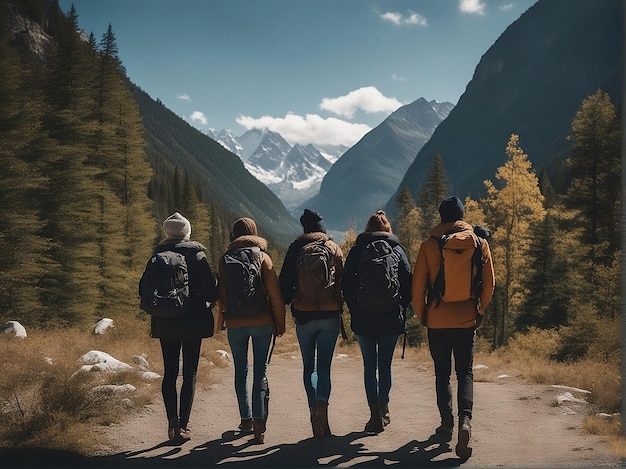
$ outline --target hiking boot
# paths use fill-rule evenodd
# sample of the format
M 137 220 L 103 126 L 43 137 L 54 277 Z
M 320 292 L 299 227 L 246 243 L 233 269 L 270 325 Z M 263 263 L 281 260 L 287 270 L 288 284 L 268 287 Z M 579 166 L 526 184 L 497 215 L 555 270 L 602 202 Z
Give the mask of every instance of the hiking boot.
M 168 438 L 170 441 L 174 441 L 178 439 L 180 434 L 180 429 L 178 421 L 173 421 L 168 423 Z
M 249 433 L 253 432 L 253 422 L 252 418 L 242 418 L 240 423 L 238 427 L 241 433 Z
M 323 436 L 323 430 L 320 425 L 321 422 L 319 417 L 317 415 L 317 408 L 313 406 L 310 410 L 310 420 L 312 428 L 312 430 L 314 438 L 318 438 Z
M 389 411 L 388 402 L 384 403 L 381 402 L 380 405 L 383 423 L 384 427 L 390 424 L 390 416 Z
M 366 423 L 365 428 L 365 432 L 372 434 L 376 434 L 380 433 L 384 431 L 384 427 L 380 404 L 376 403 L 377 404 L 370 404 L 370 420 Z
M 444 435 L 451 436 L 453 432 L 453 425 L 443 423 L 435 429 L 435 433 L 438 435 Z
M 179 431 L 179 441 L 183 442 L 191 439 L 192 437 L 192 433 L 190 429 L 188 428 L 180 428 Z
M 455 450 L 456 455 L 460 458 L 462 464 L 471 457 L 472 452 L 472 448 L 468 446 L 471 436 L 471 421 L 469 417 L 464 416 L 459 419 L 458 441 Z
M 264 435 L 266 428 L 265 419 L 254 418 L 252 422 L 253 424 L 253 428 L 254 436 L 253 441 L 252 439 L 253 444 L 264 444 Z
M 315 412 L 320 432 L 319 436 L 324 437 L 332 436 L 332 434 L 329 426 L 328 415 L 328 402 L 319 400 L 316 406 Z

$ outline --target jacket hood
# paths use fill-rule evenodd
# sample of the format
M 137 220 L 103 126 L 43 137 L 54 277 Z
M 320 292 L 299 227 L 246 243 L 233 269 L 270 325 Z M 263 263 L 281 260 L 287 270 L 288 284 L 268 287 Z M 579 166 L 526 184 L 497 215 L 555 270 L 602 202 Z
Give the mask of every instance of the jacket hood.
M 457 221 L 442 223 L 436 226 L 431 230 L 429 234 L 434 237 L 438 238 L 447 232 L 451 232 L 466 231 L 466 230 L 473 231 L 473 226 L 466 222 L 461 220 L 457 220 Z
M 162 241 L 158 244 L 157 249 L 163 249 L 163 247 L 178 249 L 192 249 L 205 251 L 207 249 L 200 243 L 196 241 L 185 241 L 177 240 L 167 239 Z
M 375 232 L 363 232 L 358 235 L 355 244 L 360 246 L 364 246 L 369 243 L 375 240 L 383 239 L 387 241 L 393 247 L 399 244 L 399 240 L 395 234 L 384 231 L 377 231 Z
M 267 240 L 259 236 L 251 235 L 244 235 L 236 238 L 228 244 L 227 250 L 238 248 L 247 247 L 259 247 L 262 251 L 266 251 L 268 246 Z
M 301 242 L 305 244 L 316 241 L 325 241 L 331 239 L 326 233 L 320 232 L 311 232 L 309 233 L 305 233 L 299 236 L 296 240 Z

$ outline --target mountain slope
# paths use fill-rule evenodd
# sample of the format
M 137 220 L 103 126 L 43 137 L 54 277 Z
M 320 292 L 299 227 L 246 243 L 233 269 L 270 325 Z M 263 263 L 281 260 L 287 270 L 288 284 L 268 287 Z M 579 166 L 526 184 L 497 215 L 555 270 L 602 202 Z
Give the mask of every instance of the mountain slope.
M 496 169 L 506 161 L 505 148 L 511 134 L 519 134 L 521 146 L 528 155 L 536 171 L 545 166 L 551 176 L 551 168 L 559 165 L 570 150 L 566 138 L 570 131 L 571 122 L 584 99 L 600 88 L 609 94 L 616 105 L 621 108 L 623 92 L 624 23 L 623 2 L 611 0 L 540 0 L 507 29 L 481 59 L 470 82 L 455 108 L 420 151 L 385 208 L 393 213 L 397 192 L 406 185 L 414 196 L 418 194 L 437 153 L 441 154 L 452 193 L 463 197 L 469 194 L 476 199 L 484 190 L 483 179 L 494 179 Z
M 330 169 L 322 181 L 319 193 L 300 206 L 317 209 L 324 217 L 327 227 L 333 230 L 345 231 L 352 222 L 357 230 L 362 228 L 367 218 L 376 210 L 382 208 L 396 188 L 419 150 L 428 140 L 440 123 L 449 113 L 454 106 L 450 103 L 429 102 L 422 98 L 398 109 L 341 156 Z
M 168 163 L 184 168 L 188 173 L 200 178 L 207 194 L 208 199 L 232 212 L 234 217 L 249 216 L 257 222 L 261 236 L 266 236 L 288 243 L 300 230 L 299 224 L 287 211 L 281 202 L 270 190 L 247 171 L 238 156 L 225 149 L 222 145 L 195 129 L 160 103 L 155 101 L 140 89 L 135 88 L 135 95 L 144 124 L 148 158 L 154 168 Z
M 335 159 L 336 152 L 343 152 L 347 148 L 339 147 L 332 148 L 330 154 L 310 144 L 306 146 L 296 144 L 292 146 L 278 133 L 265 129 L 250 129 L 239 137 L 234 137 L 230 131 L 224 130 L 213 134 L 218 142 L 241 158 L 247 170 L 259 180 L 269 187 L 279 198 L 290 212 L 296 215 L 300 205 L 318 192 L 321 181 Z

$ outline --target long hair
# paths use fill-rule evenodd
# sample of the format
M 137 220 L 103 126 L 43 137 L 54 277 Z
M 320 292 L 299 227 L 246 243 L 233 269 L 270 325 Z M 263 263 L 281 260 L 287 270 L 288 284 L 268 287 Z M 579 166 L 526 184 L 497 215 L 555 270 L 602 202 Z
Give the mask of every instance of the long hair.
M 392 233 L 392 229 L 391 225 L 386 216 L 385 212 L 382 210 L 378 210 L 375 214 L 370 217 L 367 223 L 365 228 L 365 232 L 371 232 L 382 231 Z

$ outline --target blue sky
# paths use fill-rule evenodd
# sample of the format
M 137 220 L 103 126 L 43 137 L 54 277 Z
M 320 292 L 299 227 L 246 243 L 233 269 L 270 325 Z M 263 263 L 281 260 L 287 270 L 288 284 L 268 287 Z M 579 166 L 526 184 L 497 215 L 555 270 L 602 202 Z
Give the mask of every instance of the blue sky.
M 399 107 L 421 98 L 457 103 L 482 56 L 511 23 L 538 0 L 106 0 L 60 0 L 59 4 L 66 13 L 74 3 L 80 27 L 100 40 L 110 23 L 116 36 L 120 58 L 131 81 L 201 131 L 229 129 L 237 136 L 254 127 L 265 127 L 280 133 L 291 143 L 336 144 L 352 145 Z

